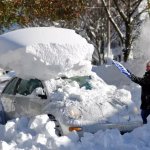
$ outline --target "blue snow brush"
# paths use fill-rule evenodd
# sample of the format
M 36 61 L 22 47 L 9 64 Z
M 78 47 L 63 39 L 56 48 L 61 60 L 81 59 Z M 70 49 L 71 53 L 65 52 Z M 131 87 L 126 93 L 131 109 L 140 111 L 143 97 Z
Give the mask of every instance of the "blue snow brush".
M 131 78 L 131 73 L 120 63 L 118 61 L 112 60 L 112 63 L 118 68 L 120 72 L 127 76 L 129 78 Z

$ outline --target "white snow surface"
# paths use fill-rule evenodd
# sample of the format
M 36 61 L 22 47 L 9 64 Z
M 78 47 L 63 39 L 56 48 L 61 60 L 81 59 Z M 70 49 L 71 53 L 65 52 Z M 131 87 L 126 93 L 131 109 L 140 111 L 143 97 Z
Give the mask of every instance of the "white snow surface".
M 0 125 L 0 149 L 5 150 L 86 150 L 150 150 L 150 145 L 149 141 L 150 137 L 149 131 L 150 127 L 150 116 L 148 119 L 148 124 L 138 128 L 134 129 L 132 132 L 121 135 L 119 131 L 115 129 L 103 131 L 102 130 L 98 131 L 94 134 L 88 133 L 84 133 L 83 137 L 79 138 L 77 133 L 73 132 L 67 136 L 63 136 L 59 137 L 55 134 L 55 126 L 54 122 L 50 121 L 47 115 L 43 114 L 29 119 L 28 117 L 17 118 L 6 123 L 6 125 Z M 84 73 L 92 76 L 91 82 L 92 90 L 85 90 L 85 88 L 79 88 L 79 85 L 75 82 L 69 83 L 58 80 L 50 79 L 49 81 L 50 91 L 52 91 L 59 86 L 58 92 L 52 94 L 51 98 L 55 99 L 58 104 L 63 98 L 67 105 L 73 105 L 79 107 L 77 108 L 83 107 L 87 110 L 90 110 L 96 118 L 96 115 L 100 117 L 105 121 L 108 119 L 113 122 L 118 121 L 127 121 L 130 119 L 140 119 L 140 112 L 139 108 L 140 102 L 140 86 L 128 80 L 126 84 L 125 77 L 116 70 L 112 71 L 114 66 L 110 65 L 103 66 L 99 67 L 93 67 L 93 71 L 97 73 L 101 77 L 99 77 L 90 70 L 91 65 L 84 68 Z M 130 71 L 136 72 L 140 74 L 143 73 L 141 69 L 141 64 L 139 68 L 134 67 L 138 65 L 132 61 L 123 65 L 132 70 Z M 78 75 L 82 75 L 82 71 L 76 71 L 75 69 L 69 71 L 64 73 L 67 75 L 75 75 L 71 72 L 78 72 Z M 134 62 L 147 62 L 147 56 L 143 61 L 143 57 L 139 58 Z M 149 46 L 147 51 L 145 51 L 146 57 L 149 53 Z M 127 104 L 128 107 L 126 109 L 123 104 Z M 116 102 L 115 106 L 110 105 L 114 102 Z M 89 119 L 85 114 L 84 119 Z M 117 117 L 120 111 L 120 118 Z M 21 74 L 25 73 L 23 69 Z M 146 26 L 148 30 L 150 26 Z M 77 105 L 82 102 L 82 105 Z M 105 77 L 103 81 L 102 76 Z M 101 117 L 103 113 L 105 116 Z M 102 109 L 103 112 L 99 113 Z M 76 69 L 78 70 L 78 64 Z M 99 105 L 100 107 L 96 107 Z
M 57 77 L 59 74 L 63 74 L 67 71 L 70 71 L 72 68 L 76 72 L 81 71 L 86 65 L 90 63 L 94 49 L 92 45 L 90 44 L 73 30 L 53 27 L 35 27 L 29 28 L 21 29 L 4 34 L 0 36 L 0 65 L 3 69 L 10 70 L 14 70 L 18 76 L 25 78 L 31 78 L 48 79 Z
M 55 128 L 54 130 L 55 125 L 54 122 L 48 120 L 48 119 L 47 115 L 41 115 L 33 118 L 29 120 L 28 118 L 24 117 L 19 119 L 19 118 L 16 119 L 8 122 L 5 126 L 1 125 L 0 128 L 0 133 L 1 131 L 0 138 L 0 149 L 3 150 L 86 150 L 92 150 L 90 149 L 96 150 L 100 149 L 101 150 L 136 150 L 149 150 L 150 146 L 149 141 L 150 136 L 149 133 L 150 123 L 136 129 L 130 133 L 125 133 L 127 134 L 121 135 L 120 132 L 116 129 L 109 130 L 103 131 L 99 131 L 94 134 L 88 133 L 84 133 L 83 137 L 80 138 L 80 142 L 78 136 L 76 132 L 72 132 L 70 135 L 66 136 L 58 137 L 55 133 Z

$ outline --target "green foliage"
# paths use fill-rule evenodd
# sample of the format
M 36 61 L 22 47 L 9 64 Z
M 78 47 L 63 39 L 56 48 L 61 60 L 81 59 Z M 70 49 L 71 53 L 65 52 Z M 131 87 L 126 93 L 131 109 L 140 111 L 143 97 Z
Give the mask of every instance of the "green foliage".
M 27 26 L 34 23 L 34 21 L 38 22 L 43 21 L 51 21 L 64 20 L 69 21 L 75 19 L 81 14 L 85 11 L 85 7 L 86 5 L 85 0 L 1 0 L 0 3 L 0 29 L 2 29 L 4 27 L 8 28 L 13 24 L 15 23 L 22 26 Z

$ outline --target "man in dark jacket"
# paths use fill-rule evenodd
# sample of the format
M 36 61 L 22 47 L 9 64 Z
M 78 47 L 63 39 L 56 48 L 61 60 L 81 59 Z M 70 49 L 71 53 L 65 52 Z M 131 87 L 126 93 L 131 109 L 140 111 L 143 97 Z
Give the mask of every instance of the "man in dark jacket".
M 150 61 L 149 61 L 146 66 L 146 71 L 143 77 L 142 78 L 138 77 L 131 73 L 131 77 L 130 77 L 132 81 L 140 85 L 141 87 L 141 108 L 140 106 L 141 110 L 141 116 L 143 120 L 143 124 L 147 124 L 147 118 L 150 114 Z

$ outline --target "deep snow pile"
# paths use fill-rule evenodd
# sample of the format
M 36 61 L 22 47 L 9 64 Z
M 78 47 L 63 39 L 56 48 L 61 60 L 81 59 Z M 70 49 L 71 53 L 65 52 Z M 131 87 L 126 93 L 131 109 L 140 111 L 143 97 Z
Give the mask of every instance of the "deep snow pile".
M 75 131 L 70 134 L 71 135 L 59 137 L 55 134 L 55 126 L 54 122 L 50 121 L 49 120 L 47 115 L 40 115 L 42 116 L 37 116 L 29 120 L 28 118 L 22 118 L 13 120 L 8 122 L 5 126 L 1 125 L 0 128 L 0 149 L 3 150 L 85 150 L 83 149 L 90 150 L 92 149 L 95 150 L 99 149 L 104 150 L 114 150 L 118 149 L 125 150 L 149 150 L 150 148 L 149 140 L 150 138 L 149 132 L 150 124 L 145 125 L 134 130 L 133 132 L 122 135 L 120 133 L 117 129 L 102 131 L 98 131 L 98 132 L 94 134 L 88 133 L 84 133 L 83 137 L 82 137 L 79 142 L 79 138 Z
M 63 73 L 72 69 L 81 71 L 87 64 L 90 64 L 90 62 L 94 48 L 91 44 L 87 43 L 87 41 L 79 35 L 73 30 L 69 29 L 58 28 L 52 27 L 37 27 L 31 28 L 21 29 L 4 34 L 0 36 L 0 66 L 5 69 L 11 69 L 15 71 L 17 75 L 26 78 L 32 77 L 33 78 L 47 79 L 54 78 L 60 74 L 65 74 Z
M 109 123 L 119 123 L 124 122 L 141 121 L 140 117 L 139 116 L 139 107 L 135 101 L 136 100 L 132 100 L 130 92 L 124 89 L 118 89 L 114 86 L 108 85 L 100 78 L 94 73 L 91 72 L 90 77 L 87 82 L 89 83 L 90 87 L 90 89 L 86 89 L 86 86 L 80 87 L 79 83 L 75 81 L 69 80 L 63 80 L 61 79 L 46 81 L 47 86 L 49 87 L 49 91 L 50 101 L 46 106 L 43 111 L 43 112 L 47 112 L 47 113 L 55 107 L 57 108 L 56 112 L 59 113 L 58 112 L 62 113 L 63 112 L 65 116 L 69 116 L 69 114 L 68 110 L 76 109 L 76 110 L 81 113 L 80 118 L 74 118 L 74 121 L 79 120 L 80 120 L 80 123 L 88 121 L 90 122 Z M 66 121 L 70 121 L 70 119 L 66 119 Z M 58 114 L 55 115 L 59 116 Z M 61 112 L 60 111 L 61 108 Z

